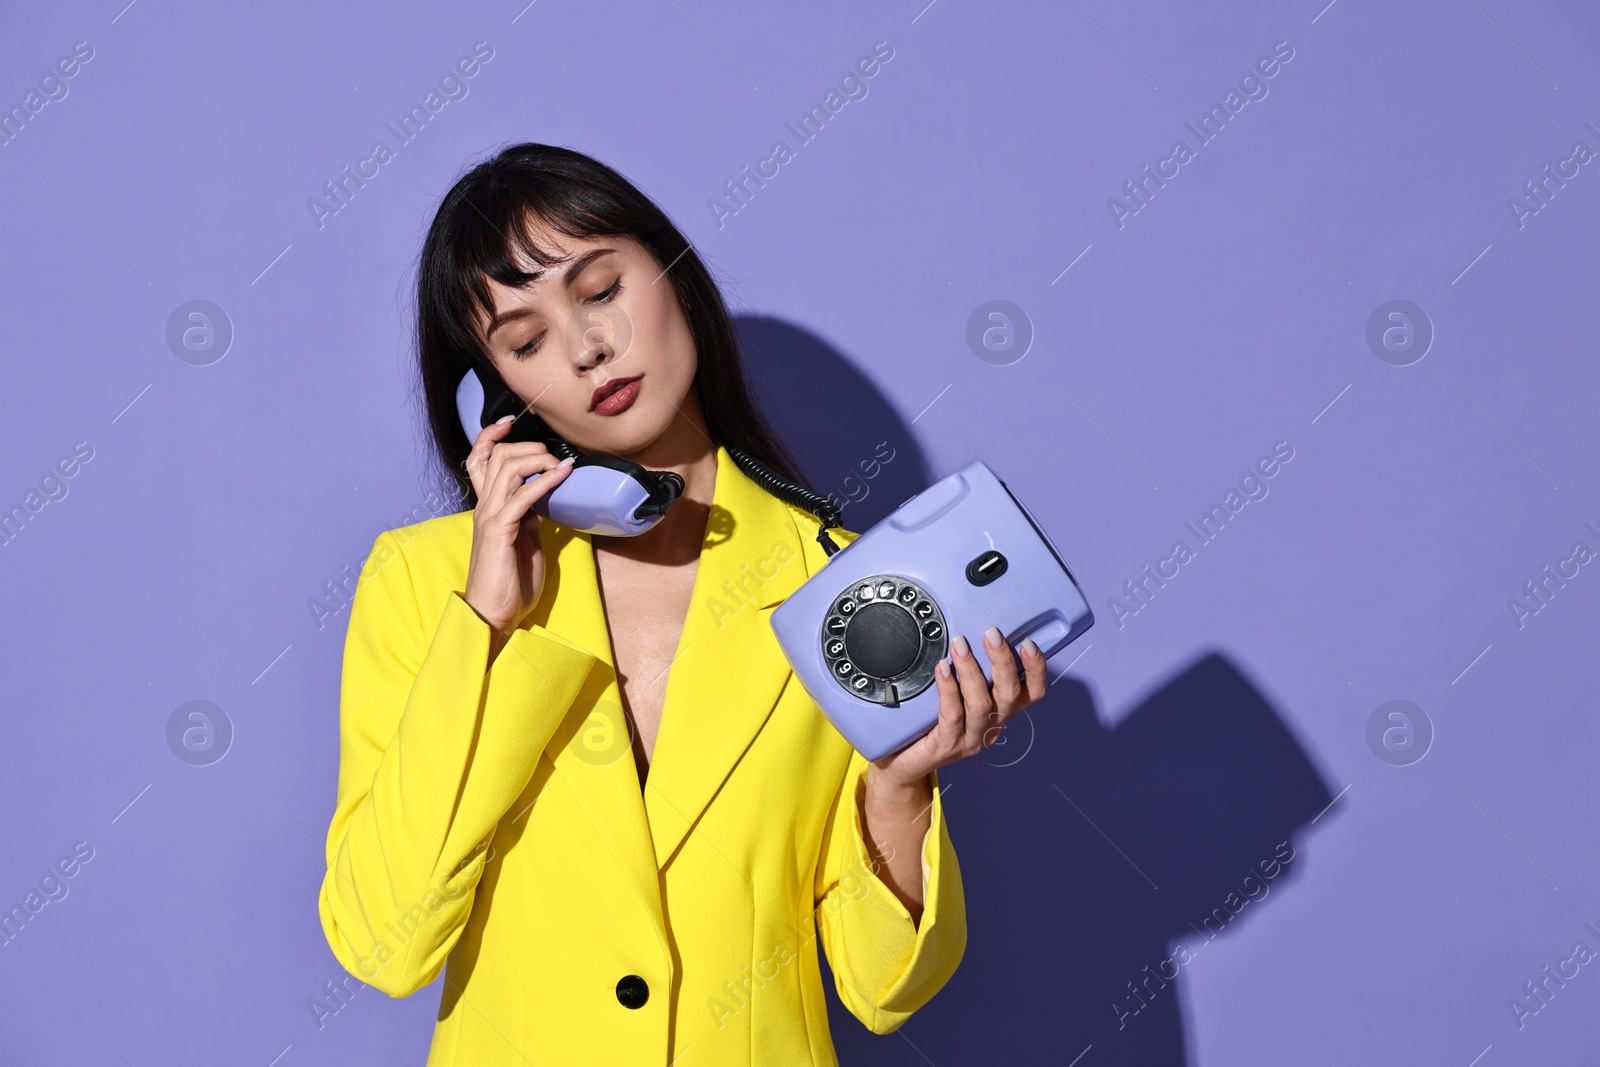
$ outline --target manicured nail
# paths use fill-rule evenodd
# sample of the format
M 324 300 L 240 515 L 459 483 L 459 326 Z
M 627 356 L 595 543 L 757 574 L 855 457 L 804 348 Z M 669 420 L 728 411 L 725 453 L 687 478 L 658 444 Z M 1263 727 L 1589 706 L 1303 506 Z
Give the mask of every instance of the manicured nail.
M 951 644 L 957 658 L 970 658 L 971 654 L 968 643 L 964 635 L 958 635 Z
M 575 457 L 567 457 L 558 462 L 557 469 L 558 469 L 570 466 L 575 462 Z
M 1037 657 L 1042 653 L 1031 637 L 1024 639 L 1020 647 L 1026 656 L 1033 657 Z
M 1002 636 L 1000 632 L 996 626 L 990 626 L 984 633 L 984 638 L 985 644 L 998 651 L 1004 644 Z
M 515 416 L 508 414 L 496 420 L 495 425 L 499 425 L 513 420 Z
M 936 673 L 942 681 L 950 679 L 950 670 L 948 658 L 941 658 L 936 665 Z

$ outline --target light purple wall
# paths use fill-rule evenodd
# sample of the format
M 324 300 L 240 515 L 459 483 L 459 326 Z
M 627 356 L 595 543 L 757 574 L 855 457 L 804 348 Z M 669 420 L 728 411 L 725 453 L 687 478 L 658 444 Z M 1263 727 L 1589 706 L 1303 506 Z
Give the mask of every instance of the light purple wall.
M 1583 966 L 1520 1023 L 1509 1002 L 1581 942 L 1600 951 L 1594 703 L 1600 566 L 1586 565 L 1520 623 L 1508 603 L 1575 551 L 1600 551 L 1595 293 L 1600 164 L 1573 162 L 1542 204 L 1524 186 L 1600 148 L 1597 13 L 1588 5 L 1487 0 L 1183 3 L 741 5 L 700 1 L 333 7 L 290 0 L 235 6 L 11 5 L 0 22 L 0 105 L 18 104 L 82 40 L 94 54 L 0 151 L 5 387 L 0 393 L 0 506 L 18 505 L 63 456 L 93 452 L 0 552 L 5 634 L 0 904 L 17 903 L 79 841 L 94 855 L 0 952 L 0 1058 L 9 1063 L 421 1063 L 440 985 L 400 1002 L 365 989 L 320 1028 L 307 1002 L 342 973 L 317 927 L 316 900 L 337 764 L 337 686 L 345 613 L 318 627 L 306 603 L 426 498 L 406 386 L 408 274 L 432 208 L 459 170 L 505 143 L 550 140 L 606 159 L 656 197 L 723 277 L 786 435 L 812 457 L 818 490 L 871 493 L 846 514 L 859 530 L 932 479 L 980 457 L 1007 479 L 1058 539 L 1100 621 L 1053 664 L 1065 677 L 987 762 L 951 768 L 948 809 L 967 884 L 973 943 L 955 981 L 899 1034 L 876 1039 L 835 1010 L 835 1037 L 847 1063 L 1445 1064 L 1573 1064 L 1600 1039 L 1600 969 Z M 339 212 L 318 225 L 306 204 L 431 88 L 479 40 L 494 56 Z M 196 699 L 222 708 L 234 731 L 225 759 L 192 767 L 169 748 L 168 721 Z M 219 306 L 234 334 L 224 357 L 197 367 L 168 344 L 169 319 L 192 299 Z M 882 40 L 894 56 L 808 145 L 786 129 Z M 1280 441 L 1294 454 L 1208 545 L 1186 529 Z M 1293 54 L 1207 145 L 1187 129 L 1280 41 Z M 1033 336 L 1026 356 L 968 347 L 969 318 L 994 299 L 1020 306 Z M 1211 942 L 1190 932 L 1283 842 L 1297 858 Z M 1369 719 L 1393 699 L 1420 707 L 1434 736 L 1422 759 L 1369 742 Z M 1397 299 L 1421 308 L 1433 336 L 1425 355 L 1369 345 L 1368 321 Z M 1111 600 L 1183 539 L 1195 556 L 1121 626 Z M 781 138 L 795 154 L 735 215 L 707 204 Z M 1181 138 L 1194 153 L 1145 204 L 1107 205 Z M 1128 989 L 1184 938 L 1198 952 L 1135 1016 Z M 874 481 L 846 481 L 885 439 L 898 457 Z

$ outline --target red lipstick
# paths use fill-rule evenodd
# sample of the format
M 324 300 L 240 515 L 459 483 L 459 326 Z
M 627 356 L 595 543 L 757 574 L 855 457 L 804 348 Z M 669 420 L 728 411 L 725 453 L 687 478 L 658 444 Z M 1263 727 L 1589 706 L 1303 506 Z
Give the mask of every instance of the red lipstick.
M 627 409 L 638 395 L 641 387 L 637 384 L 642 375 L 625 378 L 613 378 L 596 388 L 592 395 L 590 411 L 606 415 L 616 415 Z

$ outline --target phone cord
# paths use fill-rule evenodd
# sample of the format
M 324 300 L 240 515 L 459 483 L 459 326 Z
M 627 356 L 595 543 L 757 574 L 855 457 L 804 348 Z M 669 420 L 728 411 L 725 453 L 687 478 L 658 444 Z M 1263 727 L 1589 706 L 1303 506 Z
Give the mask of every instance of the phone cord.
M 829 528 L 842 527 L 841 509 L 834 501 L 785 478 L 742 449 L 729 448 L 728 452 L 744 472 L 773 495 L 817 517 L 822 522 L 816 538 L 830 558 L 841 549 L 826 532 Z
M 557 435 L 551 434 L 544 442 L 552 454 L 556 455 L 560 459 L 579 459 L 583 453 L 578 449 Z

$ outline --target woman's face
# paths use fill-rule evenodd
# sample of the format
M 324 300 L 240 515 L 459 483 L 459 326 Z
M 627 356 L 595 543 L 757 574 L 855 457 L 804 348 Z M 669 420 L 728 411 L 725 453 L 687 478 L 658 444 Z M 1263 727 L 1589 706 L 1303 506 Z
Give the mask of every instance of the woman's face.
M 697 367 L 697 351 L 673 284 L 645 246 L 631 237 L 573 238 L 534 224 L 530 229 L 538 246 L 562 258 L 520 289 L 488 280 L 496 311 L 492 321 L 479 320 L 479 335 L 503 381 L 561 436 L 579 449 L 628 456 L 641 452 L 659 438 L 680 414 L 699 420 L 692 387 Z M 542 270 L 526 259 L 518 264 L 523 271 Z

